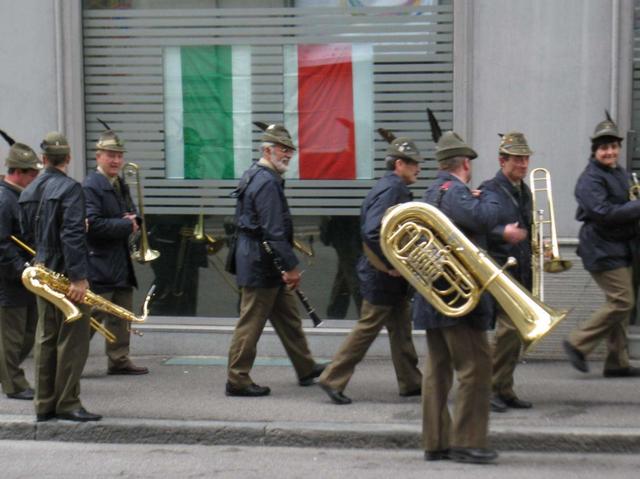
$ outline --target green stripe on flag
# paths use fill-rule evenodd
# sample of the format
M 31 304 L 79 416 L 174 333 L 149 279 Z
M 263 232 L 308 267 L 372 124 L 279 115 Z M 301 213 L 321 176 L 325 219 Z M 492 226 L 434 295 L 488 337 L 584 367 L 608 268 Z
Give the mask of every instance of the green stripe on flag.
M 181 47 L 184 156 L 184 178 L 193 179 L 234 179 L 233 97 L 232 82 L 232 52 L 230 46 L 209 46 L 205 47 Z

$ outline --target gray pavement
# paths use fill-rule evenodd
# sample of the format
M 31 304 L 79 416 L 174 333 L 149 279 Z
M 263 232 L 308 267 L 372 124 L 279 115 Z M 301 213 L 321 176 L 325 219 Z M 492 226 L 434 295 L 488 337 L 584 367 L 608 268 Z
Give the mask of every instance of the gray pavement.
M 393 369 L 388 359 L 367 359 L 359 365 L 345 393 L 354 399 L 353 405 L 335 406 L 318 386 L 299 388 L 293 370 L 284 358 L 259 357 L 252 375 L 255 382 L 272 387 L 272 395 L 264 398 L 228 398 L 223 394 L 226 374 L 225 358 L 220 356 L 143 356 L 134 358 L 137 364 L 148 366 L 152 372 L 145 376 L 106 376 L 106 357 L 92 354 L 87 364 L 81 384 L 83 403 L 88 410 L 105 415 L 101 422 L 80 424 L 64 421 L 35 423 L 32 402 L 0 398 L 0 439 L 24 439 L 124 443 L 299 446 L 369 448 L 420 448 L 421 411 L 419 398 L 400 398 L 397 393 Z M 606 379 L 601 376 L 602 363 L 591 362 L 592 372 L 588 374 L 577 373 L 565 362 L 531 361 L 518 366 L 516 381 L 520 396 L 535 403 L 532 410 L 515 410 L 491 416 L 491 444 L 500 450 L 585 452 L 640 452 L 640 379 Z M 26 364 L 28 377 L 33 378 L 33 364 L 30 358 Z

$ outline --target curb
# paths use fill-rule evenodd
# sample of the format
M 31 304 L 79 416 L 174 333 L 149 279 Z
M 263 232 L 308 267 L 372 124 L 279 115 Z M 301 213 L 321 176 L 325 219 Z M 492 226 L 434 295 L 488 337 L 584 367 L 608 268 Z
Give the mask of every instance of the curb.
M 0 440 L 27 440 L 133 444 L 174 444 L 270 446 L 377 449 L 421 449 L 421 431 L 418 425 L 398 424 L 306 422 L 250 422 L 165 420 L 151 419 L 137 420 L 111 418 L 95 423 L 74 423 L 67 421 L 56 421 L 37 423 L 29 416 L 0 416 Z M 563 429 L 546 427 L 542 428 L 493 428 L 490 433 L 491 446 L 502 451 L 554 452 L 581 452 L 640 453 L 640 428 L 579 428 Z

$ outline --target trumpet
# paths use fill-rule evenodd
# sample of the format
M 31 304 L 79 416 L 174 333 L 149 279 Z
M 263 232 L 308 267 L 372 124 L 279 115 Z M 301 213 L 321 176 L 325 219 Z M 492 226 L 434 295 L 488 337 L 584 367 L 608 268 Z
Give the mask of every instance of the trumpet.
M 105 327 L 97 320 L 91 316 L 90 321 L 91 327 L 98 333 L 102 335 L 109 343 L 114 343 L 116 339 L 115 335 Z M 16 244 L 29 253 L 33 256 L 37 253 L 29 246 L 13 235 L 9 236 Z
M 126 184 L 130 186 L 135 184 L 137 191 L 137 196 L 139 212 L 141 218 L 140 233 L 140 245 L 139 249 L 134 249 L 131 255 L 132 259 L 142 264 L 152 261 L 158 258 L 161 254 L 156 250 L 150 249 L 149 244 L 145 218 L 144 214 L 143 195 L 142 185 L 140 179 L 140 170 L 137 164 L 129 162 L 124 165 L 123 170 L 123 178 Z
M 526 351 L 532 348 L 567 315 L 567 311 L 555 311 L 530 295 L 525 288 L 503 271 L 516 261 L 512 258 L 501 268 L 484 252 L 475 246 L 440 210 L 429 204 L 418 202 L 408 202 L 391 208 L 386 212 L 382 220 L 380 244 L 385 255 L 399 273 L 443 315 L 457 317 L 467 314 L 476 307 L 484 290 L 490 292 L 505 311 L 515 326 L 523 342 Z
M 532 196 L 533 222 L 532 227 L 532 293 L 534 297 L 544 300 L 544 273 L 558 273 L 570 269 L 572 265 L 571 261 L 560 258 L 555 221 L 550 172 L 544 168 L 537 168 L 530 172 L 529 179 Z M 539 193 L 546 193 L 542 199 L 546 200 L 546 208 L 539 209 Z M 545 237 L 545 225 L 549 226 L 550 239 Z M 548 212 L 546 218 L 544 212 Z
M 640 198 L 640 182 L 638 179 L 637 175 L 634 171 L 632 175 L 633 184 L 630 186 L 629 191 L 629 198 L 631 201 L 636 200 Z

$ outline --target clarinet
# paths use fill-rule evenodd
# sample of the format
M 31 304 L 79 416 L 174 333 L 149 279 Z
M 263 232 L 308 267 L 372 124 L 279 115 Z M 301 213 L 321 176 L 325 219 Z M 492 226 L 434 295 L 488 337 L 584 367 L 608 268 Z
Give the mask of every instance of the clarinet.
M 297 287 L 294 291 L 307 312 L 313 323 L 313 328 L 320 326 L 323 322 L 317 314 L 304 293 Z M 273 250 L 268 241 L 263 241 L 262 245 L 264 249 L 271 258 L 276 269 L 283 275 L 286 273 L 280 259 Z

